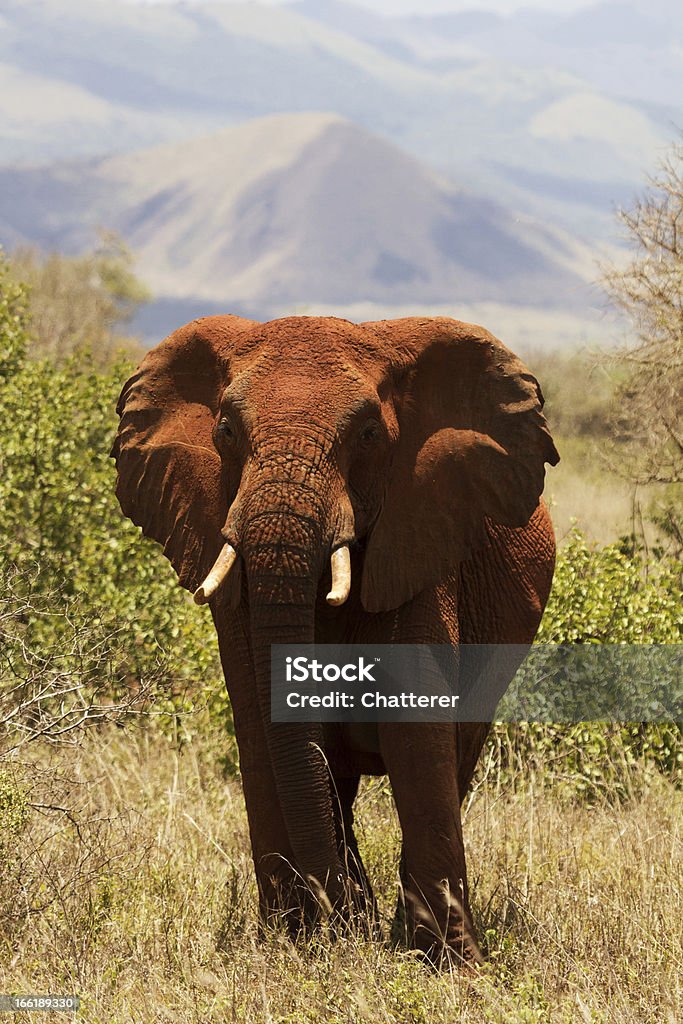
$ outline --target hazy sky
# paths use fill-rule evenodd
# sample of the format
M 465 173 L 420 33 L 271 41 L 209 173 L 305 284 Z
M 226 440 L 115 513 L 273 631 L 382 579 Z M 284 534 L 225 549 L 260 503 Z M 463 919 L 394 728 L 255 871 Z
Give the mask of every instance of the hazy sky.
M 551 9 L 558 11 L 572 11 L 591 5 L 596 0 L 350 0 L 358 5 L 384 15 L 398 15 L 412 13 L 437 13 L 463 10 L 484 9 L 507 13 L 523 7 L 533 7 Z M 278 4 L 290 2 L 290 0 L 247 0 L 247 2 Z M 171 3 L 178 0 L 124 0 L 124 2 Z M 235 2 L 235 0 L 213 0 L 213 2 Z M 192 3 L 198 3 L 202 0 L 188 0 Z
M 504 13 L 513 11 L 522 7 L 539 7 L 561 11 L 570 11 L 588 6 L 596 0 L 478 0 L 430 0 L 352 0 L 359 5 L 382 14 L 395 15 L 411 13 L 429 13 L 479 9 L 495 10 Z M 281 3 L 287 0 L 259 0 L 268 3 Z

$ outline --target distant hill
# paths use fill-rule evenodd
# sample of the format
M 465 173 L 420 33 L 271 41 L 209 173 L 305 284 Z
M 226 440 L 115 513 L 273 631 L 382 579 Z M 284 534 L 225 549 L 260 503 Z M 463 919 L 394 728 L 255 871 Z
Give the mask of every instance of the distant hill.
M 595 3 L 572 15 L 527 7 L 506 18 L 481 8 L 452 15 L 386 19 L 340 0 L 304 0 L 283 6 L 198 0 L 193 3 L 123 3 L 118 0 L 4 0 L 0 12 L 0 163 L 12 164 L 106 154 L 197 137 L 252 118 L 278 113 L 330 110 L 393 142 L 459 183 L 600 243 L 613 233 L 613 204 L 628 201 L 657 154 L 683 121 L 683 14 L 673 0 Z
M 596 275 L 595 258 L 617 252 L 614 207 L 629 202 L 683 122 L 683 8 L 677 0 L 603 0 L 571 14 L 526 5 L 507 17 L 481 7 L 448 15 L 384 18 L 345 0 L 296 0 L 286 5 L 204 0 L 151 3 L 128 0 L 2 0 L 0 18 L 0 243 L 9 248 L 27 241 L 75 253 L 91 243 L 97 225 L 119 230 L 138 255 L 140 272 L 158 296 L 137 324 L 150 337 L 199 313 L 229 309 L 259 315 L 317 309 L 370 317 L 431 310 L 514 325 L 517 338 L 592 342 L 608 329 L 593 305 L 601 300 L 585 283 Z
M 548 309 L 576 310 L 586 304 L 584 253 L 566 233 L 514 215 L 495 202 L 454 187 L 396 147 L 336 115 L 294 114 L 258 119 L 200 139 L 103 158 L 37 168 L 0 169 L 0 226 L 12 244 L 30 243 L 76 252 L 92 244 L 97 224 L 119 231 L 138 256 L 139 272 L 158 297 L 196 310 L 203 303 L 252 312 L 261 317 L 316 305 L 344 307 L 363 301 L 390 307 L 406 304 L 452 304 L 490 301 Z

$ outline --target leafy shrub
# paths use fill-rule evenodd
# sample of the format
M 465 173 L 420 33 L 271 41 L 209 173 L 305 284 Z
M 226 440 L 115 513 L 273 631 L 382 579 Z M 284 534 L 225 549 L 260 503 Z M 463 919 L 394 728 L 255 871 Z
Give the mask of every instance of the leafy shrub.
M 181 589 L 172 570 L 159 555 L 158 547 L 144 539 L 137 528 L 122 516 L 113 491 L 114 469 L 108 454 L 116 425 L 115 404 L 122 382 L 133 369 L 122 359 L 105 368 L 98 368 L 85 348 L 57 365 L 48 358 L 29 359 L 29 331 L 24 290 L 8 282 L 7 266 L 0 263 L 0 506 L 3 510 L 3 532 L 0 544 L 0 575 L 12 574 L 17 601 L 43 597 L 52 602 L 54 615 L 28 615 L 25 629 L 28 646 L 59 647 L 75 621 L 86 621 L 104 634 L 116 632 L 120 675 L 139 680 L 159 675 L 160 667 L 179 693 L 222 692 L 214 635 L 207 615 L 200 613 Z M 227 709 L 225 698 L 216 696 L 215 703 L 221 713 Z
M 7 863 L 12 853 L 14 844 L 24 828 L 28 819 L 28 810 L 26 794 L 24 790 L 9 772 L 0 772 L 0 865 Z M 0 878 L 2 878 L 2 872 L 0 866 Z
M 537 638 L 538 642 L 561 644 L 580 643 L 677 643 L 682 640 L 683 614 L 680 601 L 682 564 L 672 559 L 654 560 L 645 567 L 638 553 L 627 554 L 619 543 L 600 548 L 588 544 L 581 534 L 574 532 L 560 550 L 551 594 Z
M 99 245 L 93 252 L 78 256 L 68 256 L 54 252 L 46 255 L 34 249 L 23 249 L 13 252 L 10 271 L 13 278 L 27 288 L 31 312 L 30 348 L 32 355 L 51 358 L 58 363 L 86 345 L 93 352 L 99 366 L 106 366 L 116 352 L 124 350 L 133 356 L 141 355 L 139 343 L 123 332 L 139 307 L 148 300 L 149 294 L 132 273 L 132 256 L 121 240 L 111 233 L 101 232 Z
M 551 593 L 537 638 L 540 643 L 563 644 L 677 644 L 681 642 L 683 615 L 680 598 L 682 565 L 673 558 L 654 559 L 645 565 L 638 551 L 628 551 L 619 543 L 600 548 L 587 543 L 581 534 L 575 531 L 560 549 Z M 492 731 L 488 746 L 488 769 L 505 785 L 535 769 L 540 777 L 573 798 L 620 798 L 630 794 L 629 769 L 644 760 L 679 784 L 683 782 L 683 748 L 680 722 L 612 723 L 593 721 L 560 725 L 535 722 L 496 725 Z

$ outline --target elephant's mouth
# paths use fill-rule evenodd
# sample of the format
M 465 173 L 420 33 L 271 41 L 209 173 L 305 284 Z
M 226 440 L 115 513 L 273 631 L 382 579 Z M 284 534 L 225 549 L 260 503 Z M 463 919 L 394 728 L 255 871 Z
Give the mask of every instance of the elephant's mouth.
M 194 593 L 194 602 L 200 605 L 206 604 L 224 585 L 239 555 L 231 544 L 226 543 L 221 550 L 214 564 L 204 580 Z M 326 599 L 330 605 L 335 607 L 343 605 L 349 597 L 351 585 L 351 566 L 349 546 L 345 544 L 333 550 L 330 557 L 332 584 Z

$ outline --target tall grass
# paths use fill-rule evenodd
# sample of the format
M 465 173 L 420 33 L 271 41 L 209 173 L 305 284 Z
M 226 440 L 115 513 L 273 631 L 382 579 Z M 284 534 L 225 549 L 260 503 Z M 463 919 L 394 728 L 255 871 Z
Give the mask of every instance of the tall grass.
M 0 991 L 72 992 L 83 998 L 82 1019 L 94 1022 L 324 1022 L 330 1024 L 366 1022 L 469 1022 L 588 1022 L 673 1024 L 683 1018 L 683 794 L 644 763 L 624 767 L 622 798 L 579 803 L 543 784 L 542 768 L 499 777 L 492 759 L 484 768 L 464 812 L 476 924 L 487 950 L 487 963 L 475 973 L 435 974 L 406 952 L 353 935 L 331 942 L 323 933 L 307 946 L 294 946 L 277 932 L 259 938 L 247 826 L 238 777 L 222 774 L 231 741 L 208 724 L 200 738 L 184 744 L 146 728 L 128 732 L 109 725 L 89 732 L 77 750 L 39 747 L 32 771 L 5 766 L 0 792 L 3 903 L 0 913 Z M 359 841 L 378 896 L 386 934 L 396 898 L 399 830 L 387 781 L 367 779 L 358 800 Z

